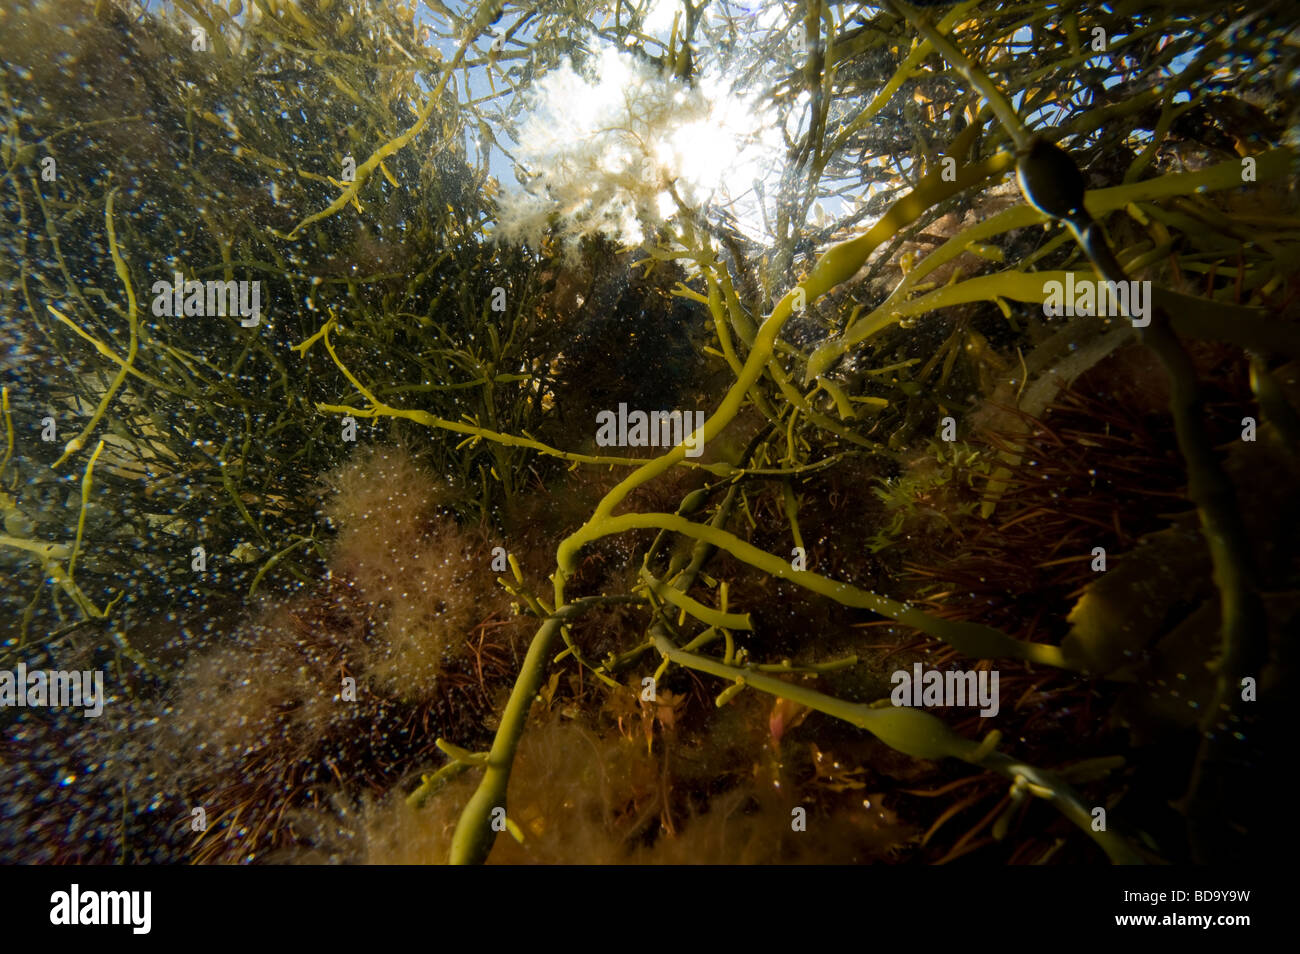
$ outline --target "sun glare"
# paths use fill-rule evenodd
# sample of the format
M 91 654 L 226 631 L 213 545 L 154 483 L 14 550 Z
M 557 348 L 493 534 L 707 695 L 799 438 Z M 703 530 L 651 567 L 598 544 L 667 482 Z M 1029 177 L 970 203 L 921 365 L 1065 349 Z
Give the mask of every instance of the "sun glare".
M 694 208 L 725 208 L 742 231 L 758 240 L 764 238 L 763 216 L 753 183 L 774 179 L 782 152 L 778 125 L 750 99 L 737 94 L 719 72 L 705 70 L 691 87 L 612 46 L 604 48 L 581 72 L 570 64 L 549 74 L 541 83 L 520 136 L 525 187 L 505 196 L 501 218 L 504 234 L 536 238 L 557 210 L 569 240 L 598 232 L 630 246 L 643 240 L 647 229 L 670 219 L 680 211 L 668 187 Z

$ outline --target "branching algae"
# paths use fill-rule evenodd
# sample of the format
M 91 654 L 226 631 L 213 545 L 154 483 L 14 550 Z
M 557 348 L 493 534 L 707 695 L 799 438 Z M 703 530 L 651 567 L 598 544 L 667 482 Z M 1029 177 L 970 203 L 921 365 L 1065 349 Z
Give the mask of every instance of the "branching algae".
M 111 668 L 110 705 L 92 728 L 7 707 L 5 853 L 25 860 L 498 860 L 680 860 L 684 845 L 715 862 L 709 831 L 743 824 L 746 859 L 778 861 L 852 845 L 848 860 L 1200 862 L 1238 856 L 1279 808 L 1268 801 L 1288 671 L 1279 636 L 1296 621 L 1300 558 L 1295 539 L 1300 337 L 1296 316 L 1294 17 L 1281 5 L 1064 11 L 1042 3 L 771 7 L 754 16 L 693 4 L 666 26 L 648 3 L 426 5 L 178 1 L 155 13 L 112 2 L 9 13 L 3 50 L 5 450 L 0 469 L 7 667 Z M 942 693 L 914 708 L 890 703 L 891 673 L 995 671 L 1003 695 L 987 720 Z M 1059 314 L 1061 288 L 1129 286 L 1151 291 L 1117 313 Z M 41 795 L 52 746 L 76 753 L 62 800 Z M 630 407 L 661 436 L 599 430 Z M 66 825 L 66 814 L 92 837 L 25 842 Z M 243 283 L 257 290 L 254 318 L 233 307 Z

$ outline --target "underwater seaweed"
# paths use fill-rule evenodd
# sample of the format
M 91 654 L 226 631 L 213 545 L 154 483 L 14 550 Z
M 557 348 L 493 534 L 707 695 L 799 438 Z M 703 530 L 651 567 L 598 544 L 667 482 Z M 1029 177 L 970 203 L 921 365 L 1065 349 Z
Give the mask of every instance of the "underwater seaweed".
M 314 589 L 268 607 L 253 624 L 213 650 L 192 656 L 175 679 L 175 695 L 159 724 L 156 750 L 173 764 L 173 786 L 206 811 L 215 826 L 191 847 L 198 859 L 251 859 L 292 842 L 294 831 L 278 828 L 280 821 L 305 805 L 320 805 L 331 785 L 345 785 L 350 793 L 384 791 L 432 752 L 440 734 L 470 740 L 492 699 L 490 686 L 508 672 L 520 628 L 510 622 L 507 595 L 495 586 L 484 593 L 462 569 L 471 560 L 489 561 L 488 549 L 437 512 L 447 495 L 403 447 L 367 448 L 324 480 L 330 491 L 322 508 L 339 528 L 330 548 L 327 579 Z M 234 827 L 239 814 L 262 821 Z
M 1295 16 L 1283 3 L 1133 4 L 1066 11 L 1048 4 L 707 4 L 513 3 L 336 5 L 325 0 L 85 5 L 56 0 L 2 13 L 4 453 L 0 486 L 4 666 L 103 668 L 113 687 L 102 724 L 52 710 L 5 710 L 3 851 L 18 860 L 623 863 L 1211 861 L 1265 851 L 1258 832 L 1279 817 L 1275 771 L 1295 618 L 1296 371 Z M 893 681 L 913 668 L 1002 679 L 998 707 L 891 703 Z M 598 441 L 598 414 L 627 409 L 700 415 L 693 442 Z M 1100 279 L 1150 288 L 1145 304 L 1111 315 L 1053 315 L 1050 290 Z M 258 283 L 262 312 L 205 311 L 205 283 Z M 523 192 L 500 181 L 512 162 Z

